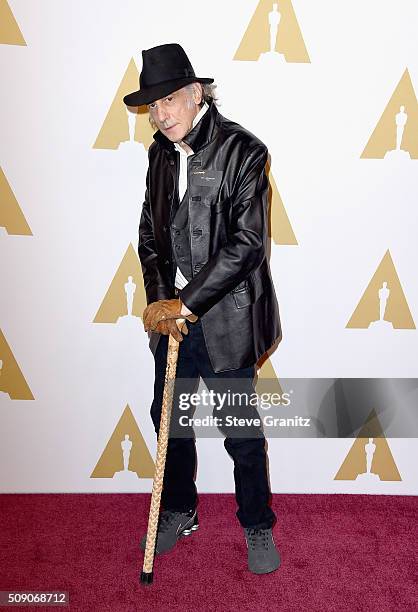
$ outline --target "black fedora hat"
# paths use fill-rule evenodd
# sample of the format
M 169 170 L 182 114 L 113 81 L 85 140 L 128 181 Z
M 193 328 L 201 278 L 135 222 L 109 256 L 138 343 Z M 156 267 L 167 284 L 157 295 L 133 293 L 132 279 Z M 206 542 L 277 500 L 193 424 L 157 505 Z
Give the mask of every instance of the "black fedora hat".
M 157 46 L 147 50 L 142 50 L 143 65 L 139 80 L 139 90 L 124 96 L 123 99 L 124 103 L 129 106 L 138 106 L 148 104 L 169 94 L 179 89 L 192 82 L 209 83 L 213 83 L 214 79 L 197 77 L 191 64 L 183 48 L 178 43 L 172 43 Z

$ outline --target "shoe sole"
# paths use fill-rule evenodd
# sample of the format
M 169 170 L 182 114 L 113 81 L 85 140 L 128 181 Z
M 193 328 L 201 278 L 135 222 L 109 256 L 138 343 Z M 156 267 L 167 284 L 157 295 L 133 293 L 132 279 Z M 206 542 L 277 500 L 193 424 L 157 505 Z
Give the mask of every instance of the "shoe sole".
M 198 523 L 189 528 L 188 528 L 180 532 L 179 536 L 178 536 L 179 538 L 184 536 L 186 537 L 190 535 L 195 531 L 199 529 L 199 525 Z

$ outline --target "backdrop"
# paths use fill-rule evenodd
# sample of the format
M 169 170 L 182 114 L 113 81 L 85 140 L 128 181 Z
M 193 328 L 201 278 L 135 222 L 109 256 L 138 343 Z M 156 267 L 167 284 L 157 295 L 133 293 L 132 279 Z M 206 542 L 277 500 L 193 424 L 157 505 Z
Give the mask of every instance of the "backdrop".
M 0 0 L 0 47 L 2 74 L 0 162 L 0 243 L 1 255 L 0 354 L 1 492 L 151 491 L 156 439 L 149 413 L 153 389 L 153 360 L 141 319 L 145 298 L 137 249 L 138 231 L 152 131 L 146 114 L 127 111 L 121 97 L 137 88 L 142 49 L 173 41 L 185 47 L 197 74 L 215 77 L 220 112 L 255 133 L 269 148 L 271 267 L 283 323 L 283 341 L 261 365 L 259 379 L 269 379 L 286 391 L 290 379 L 323 384 L 323 398 L 338 380 L 343 386 L 358 379 L 376 380 L 380 393 L 363 393 L 361 413 L 355 399 L 344 403 L 352 426 L 311 436 L 296 433 L 268 438 L 271 486 L 274 492 L 356 492 L 416 494 L 418 451 L 410 417 L 416 414 L 416 402 L 396 403 L 397 422 L 410 424 L 390 436 L 378 417 L 385 398 L 384 379 L 416 379 L 418 366 L 417 206 L 418 186 L 418 74 L 417 3 L 413 0 L 396 3 L 390 0 L 302 0 L 213 2 L 113 0 Z M 198 489 L 203 492 L 233 492 L 232 462 L 219 438 L 198 438 Z M 417 389 L 413 380 L 407 385 L 409 400 Z M 367 424 L 373 420 L 376 425 L 372 439 Z

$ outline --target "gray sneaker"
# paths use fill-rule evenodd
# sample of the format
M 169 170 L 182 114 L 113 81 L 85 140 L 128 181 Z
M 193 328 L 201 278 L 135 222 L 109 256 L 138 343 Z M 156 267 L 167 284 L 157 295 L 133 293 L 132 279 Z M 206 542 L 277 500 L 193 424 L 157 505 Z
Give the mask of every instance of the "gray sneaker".
M 167 552 L 173 548 L 179 538 L 190 535 L 199 528 L 198 518 L 196 509 L 184 513 L 175 511 L 165 510 L 161 512 L 157 534 L 155 553 L 157 555 Z M 140 543 L 140 548 L 145 551 L 146 543 L 146 533 Z
M 280 557 L 275 545 L 272 534 L 272 529 L 244 528 L 245 535 L 248 552 L 248 567 L 250 571 L 256 574 L 262 574 L 274 571 L 280 566 Z

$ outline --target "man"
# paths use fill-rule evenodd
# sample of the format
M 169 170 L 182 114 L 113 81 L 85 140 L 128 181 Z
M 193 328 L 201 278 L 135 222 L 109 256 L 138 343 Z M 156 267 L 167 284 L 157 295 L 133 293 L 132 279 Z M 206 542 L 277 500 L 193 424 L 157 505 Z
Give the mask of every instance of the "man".
M 180 342 L 176 378 L 190 392 L 195 391 L 201 376 L 209 389 L 219 390 L 221 383 L 237 381 L 246 394 L 254 393 L 255 363 L 281 336 L 278 306 L 266 255 L 268 235 L 267 202 L 268 183 L 265 172 L 268 151 L 264 144 L 241 126 L 225 118 L 218 112 L 210 87 L 214 79 L 197 77 L 185 52 L 179 44 L 166 44 L 142 51 L 143 61 L 139 90 L 123 97 L 128 106 L 147 105 L 151 122 L 157 129 L 150 147 L 145 197 L 139 227 L 139 252 L 148 304 L 143 316 L 144 328 L 151 333 L 150 346 L 155 358 L 154 398 L 150 412 L 157 435 L 159 429 L 169 333 Z M 247 558 L 250 571 L 259 574 L 275 571 L 281 562 L 271 532 L 276 517 L 270 506 L 264 434 L 256 426 L 242 432 L 223 427 L 224 445 L 234 462 L 235 493 L 238 506 L 237 516 L 243 529 L 248 550 Z M 196 486 L 194 480 L 196 464 L 195 439 L 191 431 L 188 436 L 171 436 L 169 440 L 162 495 L 162 507 L 156 543 L 156 554 L 171 550 L 181 536 L 192 534 L 198 527 Z M 224 414 L 259 415 L 255 409 L 246 404 L 240 408 L 227 405 Z M 175 323 L 178 318 L 186 319 L 180 328 Z M 144 536 L 140 544 L 144 550 L 146 541 Z M 172 421 L 177 411 L 174 404 Z

